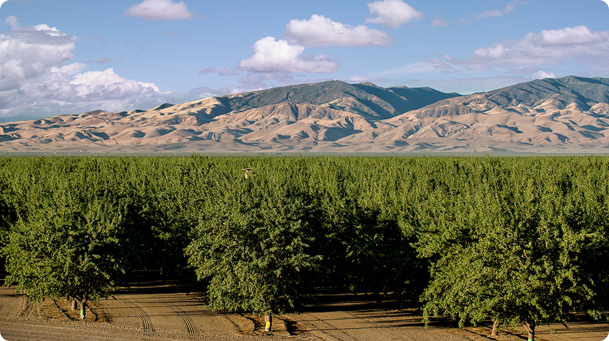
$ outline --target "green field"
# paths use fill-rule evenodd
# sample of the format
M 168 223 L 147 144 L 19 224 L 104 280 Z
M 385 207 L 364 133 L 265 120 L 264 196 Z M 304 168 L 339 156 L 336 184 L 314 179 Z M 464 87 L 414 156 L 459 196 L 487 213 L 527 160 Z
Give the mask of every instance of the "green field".
M 355 292 L 388 293 L 405 306 L 422 308 L 425 316 L 451 315 L 463 323 L 489 320 L 504 323 L 524 323 L 530 327 L 552 321 L 567 321 L 574 312 L 585 312 L 599 319 L 608 307 L 609 253 L 609 157 L 204 157 L 194 155 L 187 157 L 0 157 L 0 241 L 7 274 L 6 283 L 19 286 L 33 301 L 48 297 L 70 297 L 83 301 L 100 299 L 125 282 L 134 270 L 159 270 L 163 275 L 204 292 L 211 308 L 226 310 L 243 310 L 259 314 L 299 310 L 319 286 Z M 254 170 L 247 179 L 243 168 Z

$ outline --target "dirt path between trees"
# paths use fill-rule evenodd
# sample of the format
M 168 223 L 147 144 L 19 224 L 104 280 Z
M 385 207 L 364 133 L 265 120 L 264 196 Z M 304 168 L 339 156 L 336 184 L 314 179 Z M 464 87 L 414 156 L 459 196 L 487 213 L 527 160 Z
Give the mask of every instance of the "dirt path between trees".
M 264 333 L 262 319 L 244 314 L 216 313 L 206 308 L 198 295 L 172 291 L 169 287 L 149 287 L 138 287 L 130 291 L 121 291 L 97 303 L 92 302 L 88 305 L 86 321 L 78 321 L 78 312 L 71 311 L 69 303 L 64 300 L 53 301 L 47 300 L 40 304 L 29 303 L 22 295 L 16 295 L 14 289 L 0 287 L 0 335 L 8 341 L 29 340 L 47 340 L 51 341 L 68 340 L 226 340 L 327 340 L 338 341 L 361 340 L 441 340 L 448 341 L 489 340 L 490 329 L 485 327 L 457 329 L 450 325 L 437 323 L 425 329 L 418 314 L 413 311 L 396 310 L 365 295 L 346 295 L 320 296 L 319 301 L 302 314 L 290 314 L 274 317 L 272 334 Z M 547 327 L 539 327 L 537 340 L 556 341 L 568 340 L 589 341 L 603 341 L 609 333 L 609 323 L 578 322 L 572 324 L 568 330 L 561 326 L 553 326 L 557 333 L 551 333 Z M 523 340 L 521 330 L 503 330 L 495 340 Z

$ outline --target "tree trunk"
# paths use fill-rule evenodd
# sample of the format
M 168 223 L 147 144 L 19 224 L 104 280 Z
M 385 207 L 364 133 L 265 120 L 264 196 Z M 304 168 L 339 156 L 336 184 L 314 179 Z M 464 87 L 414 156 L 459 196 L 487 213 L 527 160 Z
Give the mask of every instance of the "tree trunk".
M 84 299 L 81 301 L 80 312 L 80 320 L 85 319 L 85 313 L 86 303 L 86 299 Z
M 72 311 L 76 311 L 77 310 L 78 302 L 76 298 L 72 299 L 71 309 Z
M 524 324 L 526 331 L 527 329 L 528 335 L 528 341 L 534 341 L 535 329 L 535 323 L 533 322 L 526 321 Z
M 491 335 L 492 336 L 494 337 L 498 335 L 497 329 L 499 324 L 499 321 L 497 320 L 495 320 L 493 324 Z
M 272 327 L 272 316 L 270 312 L 268 314 L 264 316 L 265 320 L 265 332 L 270 332 Z

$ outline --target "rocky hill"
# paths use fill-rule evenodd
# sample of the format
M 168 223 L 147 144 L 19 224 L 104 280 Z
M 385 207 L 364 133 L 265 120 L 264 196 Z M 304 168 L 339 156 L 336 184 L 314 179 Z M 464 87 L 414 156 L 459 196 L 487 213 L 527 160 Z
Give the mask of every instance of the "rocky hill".
M 62 115 L 39 120 L 0 124 L 0 152 L 13 153 L 77 152 L 92 153 L 161 153 L 165 152 L 196 153 L 358 153 L 467 153 L 471 152 L 510 153 L 606 153 L 609 149 L 609 79 L 595 78 L 567 77 L 532 81 L 492 91 L 465 96 L 444 93 L 428 88 L 382 88 L 370 83 L 352 84 L 336 81 L 290 86 L 254 92 L 210 98 L 176 105 L 164 104 L 153 109 L 114 113 L 97 111 L 76 115 Z

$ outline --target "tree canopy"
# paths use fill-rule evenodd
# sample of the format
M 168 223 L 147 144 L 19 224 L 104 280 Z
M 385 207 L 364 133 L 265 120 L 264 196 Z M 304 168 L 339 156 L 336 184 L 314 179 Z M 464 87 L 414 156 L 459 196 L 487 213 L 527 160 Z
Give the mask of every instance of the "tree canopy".
M 6 284 L 15 284 L 33 299 L 71 296 L 83 300 L 103 297 L 114 287 L 125 284 L 131 271 L 149 269 L 202 290 L 212 308 L 231 310 L 244 310 L 260 314 L 300 309 L 315 287 L 330 287 L 353 292 L 384 292 L 412 306 L 422 306 L 427 318 L 433 315 L 451 316 L 463 323 L 480 323 L 488 320 L 506 323 L 526 323 L 529 327 L 553 321 L 566 322 L 573 311 L 586 311 L 596 317 L 609 308 L 609 256 L 608 229 L 609 157 L 478 158 L 458 157 L 205 157 L 194 155 L 190 157 L 71 157 L 0 158 L 0 243 L 8 275 Z

